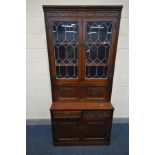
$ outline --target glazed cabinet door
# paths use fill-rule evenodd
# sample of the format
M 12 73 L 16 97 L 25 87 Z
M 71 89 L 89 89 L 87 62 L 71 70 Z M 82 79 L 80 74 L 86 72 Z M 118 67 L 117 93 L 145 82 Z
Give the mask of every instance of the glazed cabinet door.
M 83 60 L 82 65 L 83 63 L 82 74 L 82 81 L 83 81 L 88 84 L 87 85 L 84 89 L 85 93 L 85 99 L 88 100 L 95 100 L 99 101 L 104 102 L 110 101 L 112 88 L 112 84 L 114 69 L 117 44 L 119 25 L 120 16 L 119 12 L 113 13 L 105 11 L 100 11 L 92 12 L 86 11 L 85 13 L 84 11 L 83 24 L 83 50 L 82 54 Z
M 46 10 L 45 12 L 44 10 L 46 26 L 46 32 L 48 49 L 49 59 L 50 71 L 52 90 L 52 97 L 54 102 L 57 101 L 77 101 L 80 97 L 79 89 L 78 84 L 81 80 L 81 50 L 80 41 L 82 37 L 82 12 L 80 11 L 70 11 L 65 10 L 65 11 L 61 10 L 57 11 L 52 10 Z
M 66 17 L 51 17 L 46 15 L 49 15 L 45 13 L 46 27 L 47 36 L 48 48 L 50 67 L 51 81 L 54 82 L 77 82 L 80 80 L 81 76 L 81 72 L 80 63 L 81 59 L 80 58 L 80 52 L 81 50 L 79 45 L 79 41 L 82 35 L 82 18 L 80 17 L 70 17 L 69 15 Z
M 83 51 L 84 57 L 84 61 L 83 63 L 85 67 L 84 68 L 84 73 L 83 77 L 85 81 L 105 81 L 105 82 L 113 77 L 114 66 L 115 62 L 116 48 L 118 33 L 119 22 L 118 18 L 114 17 L 93 17 L 89 16 L 91 17 L 84 17 L 83 20 L 83 28 L 84 48 L 84 53 Z

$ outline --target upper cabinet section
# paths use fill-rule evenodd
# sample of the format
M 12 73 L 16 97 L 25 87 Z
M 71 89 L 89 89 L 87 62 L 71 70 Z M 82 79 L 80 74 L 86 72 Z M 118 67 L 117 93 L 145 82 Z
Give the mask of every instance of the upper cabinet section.
M 46 30 L 48 50 L 49 56 L 50 68 L 51 80 L 54 81 L 78 81 L 76 82 L 95 80 L 104 81 L 112 78 L 113 77 L 115 57 L 117 44 L 118 32 L 120 20 L 122 6 L 66 6 L 43 6 L 45 18 Z

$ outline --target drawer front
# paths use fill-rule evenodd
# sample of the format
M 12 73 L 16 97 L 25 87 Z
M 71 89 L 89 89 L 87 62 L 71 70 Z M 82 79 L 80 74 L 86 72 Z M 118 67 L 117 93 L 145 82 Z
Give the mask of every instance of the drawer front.
M 53 111 L 53 118 L 55 119 L 59 118 L 57 119 L 62 118 L 80 118 L 81 116 L 81 111 Z
M 83 119 L 90 120 L 92 120 L 97 119 L 95 120 L 102 119 L 111 118 L 112 116 L 112 110 L 93 110 L 89 111 L 84 111 L 83 114 Z

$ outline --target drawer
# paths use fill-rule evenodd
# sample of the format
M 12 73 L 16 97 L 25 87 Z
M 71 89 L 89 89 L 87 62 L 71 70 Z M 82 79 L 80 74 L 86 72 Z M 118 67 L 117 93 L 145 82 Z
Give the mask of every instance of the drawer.
M 93 120 L 96 119 L 97 120 L 104 119 L 112 117 L 112 111 L 110 110 L 93 110 L 89 111 L 84 111 L 83 114 L 83 119 L 89 120 Z
M 53 116 L 55 119 L 58 118 L 80 118 L 81 116 L 81 111 L 53 111 Z

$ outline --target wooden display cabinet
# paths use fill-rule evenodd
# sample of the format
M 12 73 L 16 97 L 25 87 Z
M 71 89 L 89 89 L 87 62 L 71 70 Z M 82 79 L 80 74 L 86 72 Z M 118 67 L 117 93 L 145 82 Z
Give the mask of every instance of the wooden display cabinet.
M 121 14 L 122 6 L 43 6 L 45 21 L 49 62 L 50 76 L 51 80 L 52 98 L 53 102 L 50 109 L 51 113 L 53 140 L 53 145 L 100 145 L 109 144 L 111 132 L 113 113 L 114 108 L 110 102 L 111 98 L 112 86 L 115 61 L 117 44 Z

